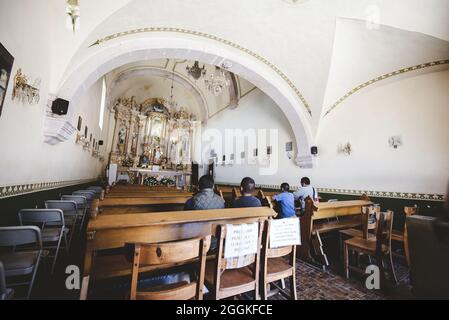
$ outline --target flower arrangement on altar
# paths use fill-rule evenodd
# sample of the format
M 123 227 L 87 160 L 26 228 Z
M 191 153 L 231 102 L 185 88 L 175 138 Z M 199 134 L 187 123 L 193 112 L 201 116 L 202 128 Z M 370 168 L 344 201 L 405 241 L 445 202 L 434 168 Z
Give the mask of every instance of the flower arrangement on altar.
M 130 157 L 127 158 L 122 161 L 122 166 L 125 167 L 133 167 L 134 163 L 134 160 Z
M 164 186 L 175 185 L 175 181 L 173 179 L 165 177 L 157 176 L 158 177 L 150 176 L 144 179 L 143 184 L 149 186 L 160 186 L 160 185 Z

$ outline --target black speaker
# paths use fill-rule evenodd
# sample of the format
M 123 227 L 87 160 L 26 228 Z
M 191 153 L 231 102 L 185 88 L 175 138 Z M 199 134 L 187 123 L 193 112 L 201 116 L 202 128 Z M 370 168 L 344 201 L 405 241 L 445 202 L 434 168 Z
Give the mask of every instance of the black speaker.
M 191 185 L 196 186 L 198 186 L 199 178 L 199 167 L 198 163 L 196 163 L 192 162 L 191 169 Z
M 318 154 L 318 150 L 316 146 L 312 146 L 311 149 L 311 154 L 313 155 L 317 155 Z
M 67 114 L 69 103 L 69 101 L 63 99 L 57 98 L 59 99 L 54 100 L 52 104 L 52 111 L 54 114 L 63 115 Z
M 101 147 L 103 144 L 103 140 L 99 140 L 98 143 Z

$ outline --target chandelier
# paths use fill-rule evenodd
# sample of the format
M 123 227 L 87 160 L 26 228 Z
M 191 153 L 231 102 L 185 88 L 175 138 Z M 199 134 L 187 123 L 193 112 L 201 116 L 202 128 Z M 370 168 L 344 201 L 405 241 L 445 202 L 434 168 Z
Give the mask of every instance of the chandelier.
M 201 69 L 199 66 L 199 62 L 197 61 L 195 61 L 193 66 L 187 66 L 186 69 L 189 75 L 196 80 L 198 80 L 201 76 L 205 76 L 206 74 L 206 70 L 204 64 L 203 65 Z
M 68 15 L 66 25 L 67 23 L 67 28 L 72 29 L 74 33 L 78 28 L 79 30 L 80 19 L 79 0 L 67 0 L 66 14 Z
M 170 93 L 170 97 L 168 101 L 167 102 L 167 106 L 168 106 L 170 111 L 178 109 L 177 108 L 178 104 L 174 99 L 173 93 L 174 85 L 174 77 L 175 75 L 173 70 L 172 77 L 171 88 Z
M 231 83 L 229 79 L 226 76 L 223 70 L 218 67 L 216 67 L 214 73 L 210 75 L 208 79 L 205 79 L 205 85 L 208 90 L 216 96 L 218 96 L 226 89 L 230 87 Z

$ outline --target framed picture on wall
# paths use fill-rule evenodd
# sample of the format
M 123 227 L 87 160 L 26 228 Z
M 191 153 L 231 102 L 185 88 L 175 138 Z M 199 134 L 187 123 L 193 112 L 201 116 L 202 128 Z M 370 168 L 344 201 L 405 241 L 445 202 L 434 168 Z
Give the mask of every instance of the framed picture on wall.
M 14 58 L 6 49 L 0 42 L 0 115 L 1 117 L 4 102 L 12 69 Z
M 81 116 L 79 116 L 78 121 L 77 127 L 78 131 L 81 131 L 82 125 L 82 120 Z

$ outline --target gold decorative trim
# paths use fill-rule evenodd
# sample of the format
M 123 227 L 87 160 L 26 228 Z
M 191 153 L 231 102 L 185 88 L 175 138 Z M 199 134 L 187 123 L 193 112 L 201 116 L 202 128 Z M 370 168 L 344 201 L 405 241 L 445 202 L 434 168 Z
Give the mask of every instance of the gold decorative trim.
M 325 193 L 347 195 L 351 195 L 360 196 L 364 194 L 368 195 L 369 197 L 380 198 L 388 198 L 408 200 L 435 201 L 444 201 L 444 195 L 440 194 L 417 193 L 403 192 L 372 191 L 366 190 L 348 189 L 326 188 L 317 188 L 319 193 Z M 279 185 L 256 184 L 256 188 L 275 189 L 275 190 L 279 189 Z M 237 186 L 241 185 L 238 183 L 216 182 L 217 185 Z M 290 186 L 290 190 L 297 190 L 300 186 Z
M 2 199 L 22 195 L 37 192 L 54 189 L 75 185 L 93 182 L 99 180 L 95 178 L 96 179 L 69 180 L 71 181 L 46 182 L 26 184 L 17 185 L 9 186 L 0 186 L 0 199 Z
M 449 64 L 449 59 L 445 59 L 447 60 L 442 60 L 430 62 L 425 63 L 401 69 L 379 76 L 364 83 L 354 88 L 348 92 L 334 103 L 326 112 L 323 117 L 323 118 L 329 114 L 332 111 L 340 104 L 350 96 L 360 90 L 370 85 L 385 79 L 405 73 L 418 70 L 429 67 L 440 65 Z
M 166 32 L 187 34 L 213 40 L 232 47 L 250 55 L 251 56 L 257 59 L 269 67 L 279 75 L 291 87 L 303 104 L 310 116 L 312 116 L 311 108 L 302 94 L 289 78 L 277 67 L 266 59 L 258 54 L 248 49 L 228 40 L 203 32 L 180 28 L 168 27 L 145 27 L 147 28 L 142 28 L 125 31 L 116 33 L 97 40 L 89 46 L 89 48 L 117 38 L 135 34 L 153 32 Z

